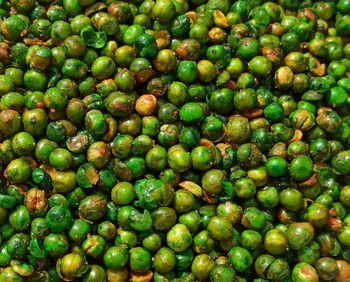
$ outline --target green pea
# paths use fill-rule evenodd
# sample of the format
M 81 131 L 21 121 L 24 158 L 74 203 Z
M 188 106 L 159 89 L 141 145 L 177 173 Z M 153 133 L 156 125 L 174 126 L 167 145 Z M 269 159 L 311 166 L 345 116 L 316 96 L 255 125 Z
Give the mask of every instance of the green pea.
M 68 232 L 69 238 L 74 242 L 82 242 L 87 235 L 90 231 L 91 229 L 90 224 L 86 221 L 82 219 L 76 219 L 73 224 L 70 228 Z
M 312 160 L 308 157 L 304 155 L 300 155 L 296 157 L 295 157 L 291 163 L 289 168 L 289 172 L 291 176 L 295 179 L 299 181 L 303 181 L 308 179 L 312 174 L 313 170 L 313 164 Z

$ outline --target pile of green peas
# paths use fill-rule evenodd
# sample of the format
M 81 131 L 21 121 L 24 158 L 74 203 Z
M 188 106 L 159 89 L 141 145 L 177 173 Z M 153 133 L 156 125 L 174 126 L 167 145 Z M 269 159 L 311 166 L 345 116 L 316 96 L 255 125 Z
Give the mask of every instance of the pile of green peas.
M 71 281 L 94 282 L 192 282 L 199 281 L 222 282 L 285 282 L 350 281 L 350 41 L 350 0 L 275 0 L 129 0 L 0 0 L 0 282 L 50 282 Z

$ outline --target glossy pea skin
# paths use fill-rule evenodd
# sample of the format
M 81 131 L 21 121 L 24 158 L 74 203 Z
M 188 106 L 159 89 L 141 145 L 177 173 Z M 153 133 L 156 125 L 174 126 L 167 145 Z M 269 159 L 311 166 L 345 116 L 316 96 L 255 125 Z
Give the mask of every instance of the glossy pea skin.
M 251 255 L 248 250 L 245 249 L 237 246 L 238 247 L 233 247 L 229 252 L 229 259 L 233 267 L 237 272 L 241 273 L 247 270 L 253 263 L 253 259 Z
M 313 168 L 313 164 L 312 160 L 308 157 L 304 155 L 300 155 L 293 159 L 290 166 L 289 171 L 290 175 L 295 179 L 301 181 L 308 179 L 311 176 Z

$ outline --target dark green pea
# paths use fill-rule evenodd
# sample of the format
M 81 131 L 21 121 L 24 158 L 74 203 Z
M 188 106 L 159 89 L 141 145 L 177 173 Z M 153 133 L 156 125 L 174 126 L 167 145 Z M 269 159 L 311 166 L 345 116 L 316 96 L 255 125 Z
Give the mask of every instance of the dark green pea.
M 90 48 L 86 48 L 86 50 L 82 58 L 82 61 L 90 67 L 91 67 L 94 61 L 98 58 L 98 54 L 97 53 L 94 49 Z
M 272 122 L 278 122 L 282 120 L 284 116 L 284 114 L 283 107 L 278 103 L 274 103 L 276 102 L 269 104 L 264 110 L 264 115 L 266 119 Z
M 63 47 L 59 46 L 51 49 L 51 61 L 52 65 L 56 66 L 57 67 L 62 67 L 64 63 L 66 58 L 65 55 L 65 51 Z
M 305 155 L 297 155 L 293 160 L 290 165 L 289 170 L 290 175 L 296 180 L 298 181 L 302 181 L 306 180 L 312 175 L 313 169 L 313 163 L 311 159 Z
M 310 145 L 310 154 L 314 162 L 318 162 L 322 161 L 327 160 L 330 156 L 329 148 L 326 140 L 324 139 L 315 139 Z
M 194 82 L 197 76 L 197 67 L 196 63 L 192 61 L 188 61 L 184 60 L 185 61 L 181 61 L 177 69 L 177 76 L 180 80 L 181 81 L 187 84 L 190 84 Z
M 236 52 L 236 55 L 241 59 L 248 60 L 258 55 L 259 49 L 259 43 L 256 39 L 252 38 L 244 38 L 239 41 L 239 43 L 238 48 Z
M 57 258 L 62 256 L 68 252 L 69 247 L 69 243 L 68 239 L 66 235 L 61 233 L 62 234 L 54 233 L 50 233 L 45 237 L 44 242 L 44 247 L 47 254 L 53 257 Z
M 258 128 L 252 132 L 252 138 L 251 136 L 252 143 L 254 143 L 259 149 L 263 151 L 271 148 L 272 146 L 272 141 L 273 141 L 272 137 L 270 133 L 267 129 L 263 128 Z
M 31 227 L 30 234 L 31 238 L 43 238 L 47 236 L 50 232 L 46 224 L 46 222 L 44 218 L 34 218 L 32 222 L 31 223 Z
M 9 255 L 13 258 L 22 258 L 28 253 L 27 249 L 29 245 L 29 236 L 23 233 L 15 233 L 7 242 L 7 250 Z
M 13 196 L 8 195 L 0 194 L 0 204 L 1 208 L 5 209 L 9 209 L 13 207 L 16 203 L 16 198 Z
M 106 118 L 105 117 L 100 110 L 91 110 L 90 111 L 86 113 L 85 120 L 85 125 L 87 130 L 93 135 L 102 135 L 106 132 L 107 128 Z
M 335 107 L 340 106 L 344 104 L 347 98 L 347 93 L 342 87 L 336 86 L 337 87 L 332 87 L 327 94 L 327 102 L 333 107 Z
M 2 244 L 0 247 L 0 255 L 1 253 L 0 260 L 0 264 L 1 266 L 5 266 L 9 265 L 11 260 L 11 256 L 9 254 L 7 250 L 7 248 L 6 244 Z
M 91 228 L 89 223 L 86 221 L 82 219 L 76 219 L 73 224 L 70 228 L 68 232 L 69 237 L 73 242 L 78 243 L 82 242 L 86 237 L 88 233 L 90 233 Z
M 194 127 L 183 127 L 180 132 L 179 139 L 180 143 L 186 147 L 191 148 L 196 147 L 199 142 L 200 138 L 200 134 L 198 130 Z
M 90 269 L 84 274 L 83 279 L 84 282 L 103 281 L 105 281 L 107 278 L 106 272 L 101 266 L 97 265 L 90 265 Z
M 145 165 L 145 161 L 143 158 L 139 157 L 132 157 L 127 159 L 126 159 L 124 163 L 129 170 L 133 179 L 137 179 L 144 175 L 144 174 L 146 170 Z
M 241 222 L 246 228 L 258 230 L 262 229 L 265 226 L 266 220 L 265 214 L 261 211 L 255 207 L 249 207 L 244 210 Z
M 249 251 L 241 247 L 236 246 L 231 249 L 230 248 L 229 254 L 228 252 L 230 262 L 235 270 L 238 272 L 242 273 L 248 270 L 249 268 L 253 263 L 253 258 Z
M 80 187 L 78 187 L 68 192 L 67 196 L 70 206 L 76 208 L 78 207 L 81 200 L 86 196 L 86 192 Z
M 66 207 L 58 206 L 53 206 L 48 212 L 45 217 L 48 228 L 53 232 L 59 232 L 70 228 L 73 222 L 71 213 L 70 212 Z
M 189 100 L 192 101 L 205 101 L 205 100 L 207 93 L 207 89 L 204 85 L 198 84 L 191 84 L 188 88 Z
M 9 223 L 5 223 L 3 224 L 2 225 L 0 229 L 2 240 L 7 240 L 16 233 L 14 231 L 13 229 Z
M 185 269 L 190 266 L 193 259 L 193 252 L 191 248 L 189 248 L 182 252 L 176 252 L 175 255 L 175 260 L 176 258 L 175 264 L 175 268 L 180 271 L 184 270 Z
M 299 262 L 305 262 L 310 264 L 314 264 L 320 257 L 321 256 L 320 251 L 320 246 L 317 242 L 313 241 L 309 244 L 309 245 L 297 251 L 297 257 Z
M 255 145 L 256 144 L 247 143 L 246 144 L 240 145 L 237 150 L 237 159 L 243 166 L 248 167 L 252 167 L 260 164 L 262 157 L 262 155 L 260 151 Z
M 180 108 L 179 115 L 181 120 L 186 124 L 192 124 L 197 123 L 202 121 L 204 117 L 204 110 L 202 106 L 198 103 L 192 102 L 190 102 L 185 104 Z
M 161 126 L 159 130 L 158 137 L 159 144 L 165 147 L 169 147 L 174 145 L 177 144 L 179 134 L 177 126 L 170 124 L 165 124 Z
M 53 141 L 46 139 L 41 139 L 36 145 L 35 151 L 35 155 L 38 160 L 45 162 L 49 162 L 49 157 L 52 151 L 57 148 L 58 145 Z
M 198 169 L 196 170 L 204 171 L 209 170 L 212 166 L 213 161 L 212 158 L 211 152 L 207 147 L 201 146 L 197 146 L 199 147 L 194 148 L 191 153 L 191 159 L 193 168 Z
M 28 229 L 30 225 L 30 214 L 26 207 L 24 206 L 19 206 L 18 208 L 9 215 L 9 222 L 15 231 L 22 232 Z
M 117 216 L 118 216 L 117 212 L 117 208 L 115 204 L 113 202 L 109 201 L 107 204 L 106 211 L 106 217 L 105 215 L 106 220 L 115 221 L 117 221 Z
M 80 79 L 84 77 L 87 74 L 88 70 L 88 66 L 82 61 L 78 59 L 76 59 L 70 58 L 72 59 L 67 59 L 65 60 L 61 70 L 63 75 L 64 74 L 67 77 L 71 79 Z
M 33 91 L 35 92 L 28 93 L 28 94 L 24 96 L 24 104 L 27 109 L 31 109 L 38 108 L 42 105 L 44 93 L 40 91 Z
M 226 114 L 230 113 L 233 109 L 233 104 L 234 92 L 231 90 L 227 88 L 222 88 L 211 93 L 209 103 L 211 108 L 220 114 Z
M 47 76 L 42 72 L 38 70 L 33 69 L 29 69 L 24 75 L 24 85 L 28 88 L 33 91 L 43 91 L 46 89 L 48 81 Z
M 54 41 L 58 42 L 63 40 L 67 38 L 71 35 L 72 31 L 72 29 L 70 25 L 66 22 L 62 20 L 57 20 L 52 24 L 51 29 L 51 37 Z
M 145 135 L 139 135 L 133 140 L 132 145 L 132 152 L 136 155 L 146 155 L 150 150 L 153 146 L 153 142 L 151 138 L 149 136 Z
M 260 234 L 256 231 L 252 230 L 245 230 L 241 233 L 240 238 L 240 243 L 242 247 L 248 250 L 250 250 L 252 251 L 256 249 L 260 246 L 262 242 L 262 238 Z

